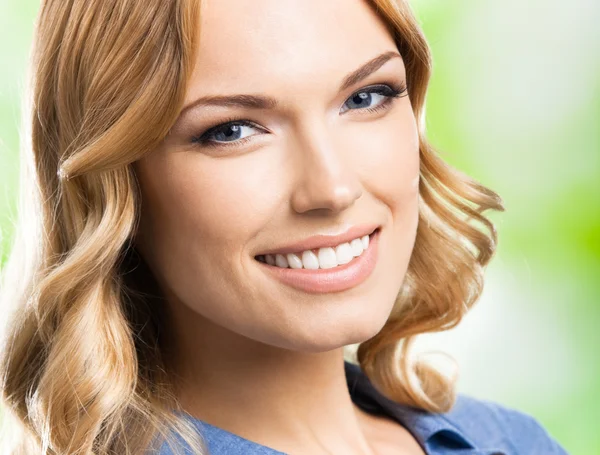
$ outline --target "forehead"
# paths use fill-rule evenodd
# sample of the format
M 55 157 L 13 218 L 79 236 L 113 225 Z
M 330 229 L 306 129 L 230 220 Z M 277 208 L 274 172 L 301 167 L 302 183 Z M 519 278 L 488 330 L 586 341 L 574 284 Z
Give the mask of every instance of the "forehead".
M 395 44 L 381 19 L 377 16 L 368 0 L 202 0 L 200 23 L 200 40 L 197 52 L 197 58 L 187 99 L 191 100 L 199 94 L 228 92 L 234 90 L 276 93 L 279 85 L 303 84 L 318 79 L 337 87 L 341 77 L 366 61 L 387 50 L 396 50 Z

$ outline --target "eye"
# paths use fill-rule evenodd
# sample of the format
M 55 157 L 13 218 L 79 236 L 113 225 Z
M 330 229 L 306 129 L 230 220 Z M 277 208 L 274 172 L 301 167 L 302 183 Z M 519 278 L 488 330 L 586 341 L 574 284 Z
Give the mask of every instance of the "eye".
M 242 119 L 229 119 L 226 122 L 211 128 L 197 137 L 192 138 L 192 142 L 197 143 L 203 146 L 209 147 L 229 146 L 231 144 L 240 145 L 248 141 L 251 136 L 244 136 L 242 132 L 252 129 L 257 129 L 264 130 L 248 120 Z
M 239 118 L 230 118 L 224 122 L 207 130 L 198 136 L 192 138 L 191 141 L 203 147 L 219 147 L 240 146 L 250 140 L 253 135 L 244 135 L 244 132 L 254 129 L 265 132 L 265 129 L 245 119 Z M 369 112 L 373 112 L 385 109 L 389 107 L 395 98 L 400 98 L 408 95 L 406 85 L 404 84 L 398 86 L 394 85 L 381 84 L 368 87 L 354 93 L 351 97 L 347 99 L 343 106 L 351 106 L 341 112 L 343 113 L 349 110 L 365 110 Z
M 383 84 L 365 88 L 354 94 L 344 103 L 344 106 L 351 106 L 342 112 L 346 112 L 348 110 L 360 110 L 364 109 L 370 112 L 374 112 L 389 107 L 394 98 L 399 98 L 407 95 L 407 87 L 404 85 L 397 87 Z

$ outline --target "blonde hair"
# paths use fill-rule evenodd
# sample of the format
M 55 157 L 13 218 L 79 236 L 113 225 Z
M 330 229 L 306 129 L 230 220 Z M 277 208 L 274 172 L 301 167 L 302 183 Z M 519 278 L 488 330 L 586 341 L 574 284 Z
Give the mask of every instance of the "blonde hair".
M 192 424 L 172 411 L 179 411 L 159 290 L 133 245 L 140 207 L 139 190 L 131 164 L 162 141 L 179 114 L 194 63 L 194 50 L 198 40 L 199 0 L 45 0 L 39 12 L 33 49 L 29 126 L 31 143 L 22 156 L 21 205 L 13 250 L 3 273 L 2 303 L 12 309 L 0 362 L 4 408 L 21 429 L 10 452 L 14 454 L 138 454 L 167 438 L 177 450 L 176 437 L 183 438 L 196 454 L 206 449 Z M 390 317 L 380 333 L 359 345 L 356 358 L 377 389 L 397 402 L 435 412 L 449 411 L 455 400 L 454 383 L 425 362 L 409 362 L 409 349 L 416 334 L 448 329 L 456 325 L 478 298 L 483 286 L 483 269 L 495 252 L 497 237 L 494 225 L 481 213 L 487 209 L 504 210 L 498 195 L 444 163 L 425 141 L 422 115 L 431 68 L 430 49 L 406 1 L 372 0 L 373 6 L 385 22 L 405 61 L 410 99 L 419 122 L 421 170 L 419 224 L 414 248 L 404 283 Z

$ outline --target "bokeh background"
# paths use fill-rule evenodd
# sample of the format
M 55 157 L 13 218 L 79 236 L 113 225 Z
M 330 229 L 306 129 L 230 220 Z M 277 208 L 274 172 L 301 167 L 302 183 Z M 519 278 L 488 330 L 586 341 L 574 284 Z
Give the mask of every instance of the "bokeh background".
M 460 366 L 458 390 L 480 398 L 492 400 L 533 415 L 571 454 L 600 454 L 600 27 L 600 1 L 594 0 L 411 0 L 434 52 L 434 73 L 427 102 L 428 136 L 446 160 L 498 192 L 506 203 L 507 213 L 491 215 L 498 227 L 500 241 L 497 255 L 488 268 L 484 296 L 458 327 L 447 332 L 424 336 L 416 346 L 421 351 L 440 349 L 454 357 Z M 34 21 L 40 0 L 0 0 L 0 195 L 1 265 L 9 252 L 17 194 L 20 109 Z

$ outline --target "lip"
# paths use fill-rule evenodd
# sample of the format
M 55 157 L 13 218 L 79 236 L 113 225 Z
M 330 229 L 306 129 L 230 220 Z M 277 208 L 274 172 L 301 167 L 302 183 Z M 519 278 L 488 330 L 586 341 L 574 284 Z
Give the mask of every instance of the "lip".
M 381 231 L 379 227 L 369 238 L 369 246 L 360 256 L 354 258 L 346 264 L 328 269 L 303 269 L 282 268 L 258 261 L 259 266 L 277 280 L 291 287 L 305 292 L 319 294 L 345 291 L 358 285 L 365 281 L 373 272 L 378 261 L 379 239 Z
M 300 253 L 304 251 L 328 247 L 333 247 L 373 233 L 380 225 L 376 224 L 364 224 L 352 226 L 343 233 L 331 235 L 316 235 L 295 243 L 282 247 L 276 248 L 262 252 L 257 255 L 276 254 Z

